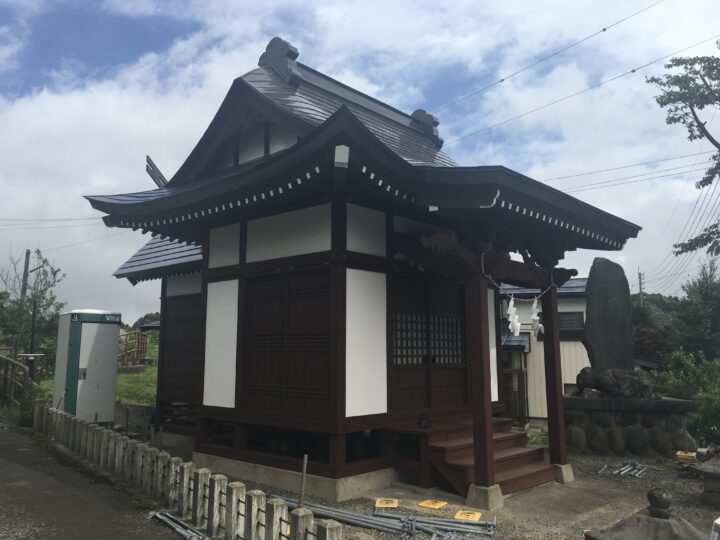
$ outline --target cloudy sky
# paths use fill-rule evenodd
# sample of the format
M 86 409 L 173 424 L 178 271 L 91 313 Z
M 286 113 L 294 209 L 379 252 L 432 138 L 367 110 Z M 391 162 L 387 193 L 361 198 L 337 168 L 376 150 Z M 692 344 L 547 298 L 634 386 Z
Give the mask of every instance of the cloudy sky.
M 67 275 L 58 292 L 69 308 L 92 307 L 120 310 L 127 321 L 159 307 L 159 282 L 132 285 L 112 277 L 112 272 L 149 238 L 138 233 L 104 228 L 97 216 L 81 195 L 139 191 L 155 186 L 144 171 L 144 156 L 149 153 L 168 177 L 172 175 L 200 137 L 234 78 L 254 68 L 269 39 L 278 34 L 300 48 L 300 61 L 408 112 L 420 107 L 437 113 L 447 152 L 464 165 L 501 164 L 544 181 L 645 228 L 621 253 L 580 252 L 569 254 L 561 265 L 587 272 L 594 256 L 607 256 L 623 265 L 631 283 L 636 284 L 638 266 L 645 272 L 648 290 L 674 294 L 704 260 L 703 253 L 676 259 L 670 256 L 671 245 L 717 217 L 720 190 L 700 192 L 694 186 L 709 155 L 710 144 L 689 143 L 682 127 L 667 126 L 644 76 L 663 73 L 661 61 L 575 96 L 561 99 L 685 48 L 681 55 L 719 54 L 713 35 L 720 33 L 720 3 L 715 0 L 651 0 L 437 1 L 276 2 L 137 0 L 0 0 L 0 261 L 39 246 Z M 584 41 L 512 77 L 507 76 L 587 37 Z M 707 109 L 704 118 L 720 132 L 720 121 Z M 474 91 L 472 96 L 450 106 L 444 106 Z

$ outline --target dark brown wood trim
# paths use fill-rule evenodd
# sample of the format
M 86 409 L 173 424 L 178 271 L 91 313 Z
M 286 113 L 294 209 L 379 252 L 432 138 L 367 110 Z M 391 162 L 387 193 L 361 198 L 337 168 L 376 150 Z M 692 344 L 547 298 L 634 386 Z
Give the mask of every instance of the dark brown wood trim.
M 554 464 L 567 464 L 563 396 L 563 387 L 561 363 L 559 331 L 559 321 L 557 301 L 557 288 L 552 285 L 542 297 L 542 302 L 544 337 L 543 341 L 548 421 L 549 445 L 550 462 Z
M 201 339 L 200 349 L 202 352 L 199 363 L 197 377 L 197 383 L 195 393 L 198 410 L 196 414 L 196 436 L 195 443 L 196 449 L 203 436 L 203 426 L 200 420 L 200 415 L 199 411 L 204 402 L 204 389 L 205 355 L 206 325 L 207 315 L 207 281 L 205 277 L 208 271 L 209 251 L 209 230 L 204 232 L 203 251 L 203 269 L 201 283 L 201 306 L 202 312 L 201 323 L 204 327 L 200 333 Z
M 345 255 L 346 262 L 348 267 L 363 270 L 381 273 L 388 273 L 390 266 L 388 259 L 380 256 L 348 251 Z
M 235 408 L 239 410 L 242 406 L 242 390 L 244 386 L 242 382 L 245 378 L 243 373 L 245 344 L 245 318 L 246 314 L 245 303 L 245 291 L 246 281 L 245 277 L 242 273 L 238 278 L 237 326 L 236 333 L 236 369 L 235 392 Z M 246 255 L 247 223 L 244 221 L 240 223 L 239 259 L 241 271 L 244 269 Z
M 347 271 L 344 260 L 346 254 L 347 236 L 347 208 L 346 199 L 347 177 L 347 168 L 335 167 L 333 170 L 332 187 L 331 220 L 331 252 L 333 263 L 331 274 L 331 297 L 333 316 L 331 327 L 331 348 L 333 355 L 331 371 L 331 380 L 335 381 L 334 396 L 335 411 L 333 416 L 338 423 L 345 418 L 346 398 L 346 318 Z M 338 456 L 344 464 L 345 457 L 343 451 L 342 456 Z
M 159 429 L 162 424 L 160 401 L 160 398 L 163 393 L 163 387 L 164 383 L 163 376 L 163 370 L 165 362 L 164 355 L 165 348 L 164 343 L 166 323 L 166 315 L 167 311 L 166 304 L 166 298 L 167 278 L 162 278 L 161 283 L 160 308 L 160 328 L 158 334 L 158 347 L 157 370 L 156 405 L 156 429 Z
M 465 288 L 466 296 L 465 302 L 466 316 L 466 348 L 468 375 L 472 389 L 470 397 L 473 419 L 475 474 L 474 483 L 479 486 L 492 486 L 495 482 L 495 467 L 493 451 L 493 435 L 489 346 L 488 311 L 488 281 L 479 274 L 473 274 L 467 279 Z

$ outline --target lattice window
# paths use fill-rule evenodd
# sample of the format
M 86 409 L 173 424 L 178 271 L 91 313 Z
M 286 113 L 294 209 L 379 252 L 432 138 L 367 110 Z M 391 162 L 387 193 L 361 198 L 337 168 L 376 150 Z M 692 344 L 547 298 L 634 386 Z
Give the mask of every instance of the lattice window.
M 462 317 L 458 315 L 431 315 L 429 328 L 430 336 L 430 353 L 434 363 L 441 364 L 461 364 L 464 362 L 463 345 Z
M 394 316 L 394 344 L 393 359 L 394 365 L 419 365 L 423 363 L 426 349 L 426 315 L 414 313 L 396 313 Z

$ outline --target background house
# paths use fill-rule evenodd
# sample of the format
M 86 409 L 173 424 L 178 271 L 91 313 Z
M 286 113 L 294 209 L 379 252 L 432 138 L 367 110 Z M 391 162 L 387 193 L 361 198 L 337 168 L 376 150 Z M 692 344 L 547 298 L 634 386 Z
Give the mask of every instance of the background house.
M 532 300 L 541 290 L 520 287 L 504 284 L 501 289 L 502 305 L 501 315 L 505 316 L 509 299 L 513 296 L 522 327 L 520 336 L 514 336 L 507 331 L 507 323 L 503 324 L 501 335 L 500 379 L 503 389 L 507 415 L 512 417 L 522 424 L 529 420 L 532 425 L 544 426 L 547 421 L 547 411 L 544 363 L 543 336 L 540 332 L 536 337 L 532 329 L 531 316 Z M 558 310 L 560 329 L 560 349 L 564 394 L 571 393 L 575 388 L 577 374 L 585 367 L 590 366 L 588 354 L 582 342 L 585 322 L 587 278 L 572 278 L 558 289 Z

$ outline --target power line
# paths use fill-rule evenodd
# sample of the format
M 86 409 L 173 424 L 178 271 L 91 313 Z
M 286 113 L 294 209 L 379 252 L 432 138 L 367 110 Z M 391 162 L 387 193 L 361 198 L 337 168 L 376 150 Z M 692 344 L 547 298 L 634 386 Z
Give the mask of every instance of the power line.
M 694 170 L 676 172 L 668 174 L 658 175 L 647 178 L 642 178 L 634 180 L 622 181 L 617 181 L 624 179 L 619 179 L 591 184 L 584 186 L 573 187 L 563 190 L 567 193 L 573 193 L 608 188 L 648 181 L 664 178 L 677 176 L 686 172 L 697 172 L 707 170 L 704 168 L 692 169 Z M 635 178 L 638 176 L 645 176 L 643 175 L 636 175 Z M 633 178 L 632 176 L 627 178 Z
M 119 232 L 112 234 L 99 237 L 79 242 L 58 246 L 51 248 L 41 250 L 43 253 L 72 247 L 89 243 L 104 239 L 113 237 L 130 232 L 135 232 L 128 230 L 124 230 Z
M 103 226 L 103 223 L 89 223 L 91 224 L 78 225 L 64 225 L 34 226 L 29 226 L 10 228 L 6 228 L 0 227 L 0 232 L 7 231 L 34 230 L 56 229 L 67 228 L 79 228 L 99 226 Z
M 640 14 L 663 2 L 665 0 L 659 0 L 605 27 L 558 50 L 548 55 L 541 58 L 536 61 L 481 88 L 434 109 L 433 113 L 437 113 L 445 109 L 476 95 L 483 93 L 491 88 L 508 80 L 560 54 L 597 36 L 635 16 Z
M 567 100 L 595 89 L 643 69 L 651 65 L 662 61 L 719 37 L 720 33 L 713 36 L 651 61 L 631 69 L 623 73 L 602 81 L 593 85 L 545 104 L 492 125 L 471 132 L 452 140 L 444 145 L 446 147 L 482 133 L 486 132 L 515 120 L 519 119 Z
M 697 156 L 702 155 L 700 154 L 714 153 L 714 151 L 707 151 L 693 154 L 689 154 L 643 162 L 634 163 L 600 170 L 589 171 L 570 175 L 556 177 L 540 180 L 542 182 L 548 182 L 565 179 L 596 174 L 606 172 L 647 165 L 668 161 Z M 695 163 L 697 163 L 697 159 Z

